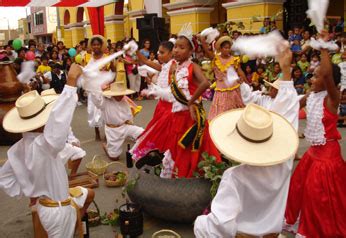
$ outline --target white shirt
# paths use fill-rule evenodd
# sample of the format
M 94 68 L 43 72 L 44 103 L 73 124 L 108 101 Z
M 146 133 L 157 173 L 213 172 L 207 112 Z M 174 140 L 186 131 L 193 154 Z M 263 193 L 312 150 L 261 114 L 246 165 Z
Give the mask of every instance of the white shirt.
M 291 171 L 294 158 L 284 163 L 272 166 L 264 167 L 259 167 L 247 165 L 242 165 L 230 168 L 224 172 L 217 194 L 212 202 L 210 214 L 197 217 L 195 222 L 194 231 L 197 238 L 219 238 L 234 237 L 238 233 L 243 233 L 255 236 L 262 236 L 266 234 L 281 232 L 283 223 Z M 241 86 L 241 93 L 245 104 L 253 102 L 284 116 L 298 130 L 298 122 L 299 100 L 292 81 L 282 81 L 280 84 L 280 89 L 275 99 L 262 95 L 258 92 L 252 92 L 249 86 L 243 83 Z
M 33 133 L 31 132 L 23 133 L 23 138 L 9 149 L 8 154 L 8 160 L 0 170 L 0 188 L 6 192 L 10 197 L 23 195 L 27 197 L 38 197 L 45 196 L 56 201 L 62 201 L 68 199 L 68 177 L 65 169 L 66 157 L 62 157 L 60 153 L 65 149 L 67 137 L 69 133 L 70 127 L 77 101 L 76 88 L 66 85 L 62 93 L 57 100 L 46 124 L 43 133 Z
M 102 112 L 102 116 L 106 124 L 110 124 L 118 126 L 123 124 L 127 121 L 132 121 L 133 117 L 130 106 L 127 101 L 125 97 L 120 101 L 118 101 L 113 98 L 108 98 L 101 95 L 103 94 L 91 93 L 91 98 L 96 107 L 100 109 Z

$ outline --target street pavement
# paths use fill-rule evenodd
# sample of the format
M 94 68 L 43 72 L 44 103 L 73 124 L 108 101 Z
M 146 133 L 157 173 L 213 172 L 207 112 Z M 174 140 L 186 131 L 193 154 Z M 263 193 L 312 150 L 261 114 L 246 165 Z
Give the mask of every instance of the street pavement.
M 4 192 L 0 191 L 0 209 L 1 213 L 0 228 L 0 238 L 10 237 L 13 238 L 26 238 L 33 237 L 33 233 L 31 215 L 28 198 L 10 198 Z M 73 130 L 76 136 L 81 142 L 81 146 L 87 153 L 80 166 L 79 172 L 85 171 L 85 164 L 93 159 L 93 155 L 104 155 L 104 152 L 99 141 L 94 140 L 95 135 L 93 129 L 88 127 L 87 120 L 87 113 L 85 104 L 77 107 L 74 117 L 72 125 Z M 96 195 L 95 200 L 99 207 L 102 213 L 109 212 L 125 203 L 121 194 L 122 188 L 110 188 L 105 186 L 101 176 L 99 187 L 95 189 Z M 142 237 L 149 238 L 155 232 L 161 229 L 171 229 L 179 233 L 182 237 L 187 238 L 193 237 L 193 224 L 174 224 L 161 221 L 145 215 L 144 220 L 144 233 Z M 157 102 L 154 100 L 145 100 L 136 103 L 143 106 L 143 110 L 135 119 L 135 124 L 139 126 L 145 127 L 152 117 Z M 90 233 L 92 238 L 101 238 L 116 237 L 116 233 L 121 231 L 119 227 L 112 228 L 111 226 L 100 225 L 100 226 L 90 228 Z M 6 152 L 9 148 L 3 145 L 0 149 L 0 166 L 6 159 Z M 301 156 L 308 147 L 307 143 L 301 139 L 298 154 Z M 127 148 L 125 143 L 123 153 L 120 159 L 121 162 L 126 163 L 125 153 Z M 346 152 L 346 148 L 344 138 L 341 142 L 343 154 Z M 205 101 L 205 106 L 208 112 L 210 103 Z M 300 129 L 305 126 L 305 122 L 301 121 Z M 345 136 L 345 129 L 338 130 Z M 102 131 L 102 136 L 104 139 L 104 134 Z M 291 143 L 287 140 L 287 144 Z

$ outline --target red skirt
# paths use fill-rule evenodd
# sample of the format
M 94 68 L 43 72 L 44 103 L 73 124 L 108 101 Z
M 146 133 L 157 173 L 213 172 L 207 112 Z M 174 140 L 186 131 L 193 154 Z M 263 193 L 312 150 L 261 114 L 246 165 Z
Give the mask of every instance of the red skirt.
M 145 130 L 142 134 L 145 134 L 159 119 L 160 118 L 167 114 L 171 113 L 172 109 L 172 103 L 160 100 L 159 100 L 154 112 L 153 117 L 146 127 Z
M 194 125 L 195 121 L 191 117 L 189 111 L 183 111 L 181 112 L 171 113 L 161 116 L 141 138 L 132 153 L 138 158 L 138 155 L 142 155 L 152 149 L 157 149 L 162 152 L 170 150 L 173 159 L 178 173 L 177 177 L 192 177 L 194 171 L 197 171 L 197 165 L 201 158 L 201 154 L 205 152 L 216 157 L 217 161 L 220 162 L 221 160 L 220 154 L 212 141 L 209 134 L 209 125 L 206 121 L 202 139 L 202 143 L 198 151 L 192 151 L 190 146 L 184 149 L 178 143 L 187 130 Z
M 341 155 L 340 146 L 338 141 L 331 141 L 322 146 L 311 146 L 300 161 L 292 177 L 289 192 L 285 216 L 287 225 L 289 226 L 299 222 L 297 233 L 307 238 L 329 238 L 346 237 L 346 164 Z

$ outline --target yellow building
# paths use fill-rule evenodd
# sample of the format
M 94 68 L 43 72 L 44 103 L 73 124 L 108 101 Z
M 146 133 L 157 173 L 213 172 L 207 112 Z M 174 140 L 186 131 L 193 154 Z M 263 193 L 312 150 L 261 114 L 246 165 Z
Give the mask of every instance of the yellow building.
M 276 25 L 278 29 L 282 30 L 284 24 L 283 20 L 284 2 L 288 2 L 299 5 L 305 1 L 301 0 L 199 0 L 161 0 L 159 5 L 162 9 L 162 17 L 166 18 L 166 23 L 169 24 L 169 29 L 170 33 L 177 34 L 184 23 L 191 22 L 193 28 L 193 32 L 197 33 L 208 27 L 227 21 L 241 22 L 246 26 L 241 32 L 258 32 L 263 25 L 264 18 L 276 16 Z M 133 37 L 138 39 L 138 33 L 136 20 L 150 11 L 149 9 L 154 0 L 129 0 L 125 5 L 123 0 L 105 6 L 105 37 L 113 42 L 123 39 L 125 37 Z M 62 35 L 62 39 L 68 47 L 74 46 L 81 40 L 85 38 L 90 38 L 92 34 L 88 16 L 87 9 L 82 7 L 78 8 L 59 8 Z M 346 0 L 331 0 L 328 15 L 334 17 L 346 16 Z

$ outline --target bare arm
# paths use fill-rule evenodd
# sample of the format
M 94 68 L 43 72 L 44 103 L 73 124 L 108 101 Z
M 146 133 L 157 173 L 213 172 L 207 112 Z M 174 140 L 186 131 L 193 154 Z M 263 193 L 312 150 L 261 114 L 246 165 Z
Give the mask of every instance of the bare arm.
M 205 37 L 200 36 L 202 37 L 200 37 L 201 41 L 203 50 L 204 50 L 205 54 L 208 58 L 212 60 L 213 58 L 214 60 L 215 55 L 213 51 L 209 50 L 209 46 L 206 41 Z
M 161 71 L 162 69 L 161 65 L 152 61 L 148 59 L 142 54 L 138 51 L 136 51 L 136 54 L 138 58 L 139 62 L 140 62 L 147 65 L 152 68 L 156 70 Z
M 304 108 L 306 105 L 307 99 L 309 95 L 310 94 L 306 94 L 305 96 L 304 94 L 304 97 L 300 99 L 300 109 Z
M 240 79 L 240 81 L 241 83 L 246 81 L 246 76 L 242 69 L 241 70 L 240 64 L 237 70 L 238 75 Z

